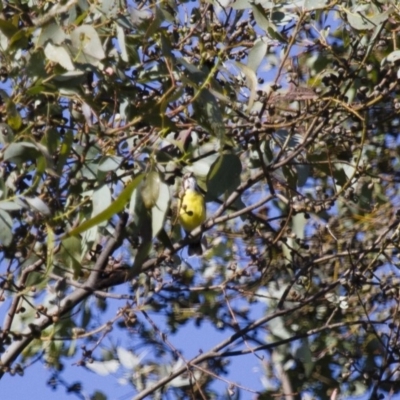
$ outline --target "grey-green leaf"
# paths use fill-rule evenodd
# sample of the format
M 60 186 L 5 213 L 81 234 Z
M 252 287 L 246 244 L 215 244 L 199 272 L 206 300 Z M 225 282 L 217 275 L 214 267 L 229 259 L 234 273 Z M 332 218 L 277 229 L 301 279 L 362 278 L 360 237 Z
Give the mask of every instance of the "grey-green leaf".
M 211 94 L 209 90 L 204 89 L 197 98 L 194 104 L 194 108 L 197 116 L 203 126 L 218 138 L 218 139 L 223 140 L 225 133 L 225 127 L 220 107 L 215 97 Z
M 0 243 L 1 243 L 5 246 L 6 246 L 10 245 L 13 239 L 12 229 L 12 225 L 13 225 L 11 216 L 5 211 L 1 209 L 0 210 Z
M 27 142 L 19 142 L 17 143 L 12 143 L 6 148 L 4 152 L 3 159 L 5 161 L 16 162 L 14 163 L 24 162 L 30 160 L 35 160 L 40 154 L 37 148 L 34 144 Z
M 147 176 L 145 180 L 142 185 L 141 189 L 141 193 L 144 205 L 147 209 L 151 209 L 156 203 L 159 196 L 160 190 L 160 185 L 161 181 L 158 172 L 154 171 L 150 171 Z
M 159 183 L 159 195 L 156 203 L 152 209 L 152 234 L 154 238 L 164 226 L 166 215 L 168 211 L 170 202 L 170 196 L 169 189 L 168 185 L 163 182 Z
M 50 216 L 51 212 L 49 208 L 45 202 L 38 197 L 24 197 L 23 200 L 28 204 L 30 209 L 35 212 L 38 212 L 46 216 Z
M 391 7 L 387 10 L 385 12 L 381 12 L 374 7 L 369 10 L 371 11 L 367 13 L 360 11 L 351 11 L 345 8 L 344 10 L 347 16 L 347 20 L 352 27 L 357 30 L 367 30 L 374 29 L 378 25 L 387 20 L 391 12 Z
M 0 201 L 0 209 L 7 211 L 12 211 L 21 210 L 23 207 L 23 205 L 14 201 Z
M 242 64 L 238 62 L 234 63 L 241 71 L 246 77 L 246 81 L 250 92 L 247 109 L 247 113 L 250 113 L 254 103 L 256 95 L 257 83 L 257 77 L 254 70 L 253 70 L 249 67 Z
M 105 156 L 100 159 L 98 167 L 98 170 L 105 172 L 116 171 L 119 167 L 121 164 L 123 160 L 123 158 L 118 156 Z
M 114 202 L 107 208 L 91 219 L 84 222 L 79 226 L 68 233 L 68 236 L 72 236 L 77 235 L 84 232 L 92 227 L 97 225 L 104 221 L 109 219 L 118 212 L 122 211 L 132 194 L 132 193 L 142 180 L 144 175 L 140 174 L 135 177 L 131 183 L 127 185 Z
M 51 41 L 51 43 L 55 44 L 59 44 L 63 43 L 67 36 L 66 35 L 64 31 L 57 23 L 53 22 L 44 26 L 41 31 L 37 41 L 37 46 L 43 46 L 47 41 Z
M 14 137 L 14 135 L 13 131 L 9 125 L 5 123 L 0 123 L 0 144 L 6 144 L 11 143 Z
M 128 53 L 127 53 L 125 37 L 124 28 L 123 28 L 119 25 L 117 25 L 116 28 L 117 29 L 117 33 L 118 43 L 121 50 L 121 59 L 126 62 L 128 62 Z
M 92 203 L 93 207 L 92 212 L 92 217 L 94 217 L 98 215 L 110 206 L 112 199 L 111 193 L 109 187 L 105 184 L 98 188 L 96 189 L 93 194 Z M 102 221 L 104 222 L 99 223 L 100 226 L 104 226 L 107 224 L 107 220 Z
M 214 163 L 211 168 L 207 178 L 207 192 L 206 201 L 217 198 L 224 193 L 233 189 L 240 184 L 240 175 L 242 170 L 242 166 L 239 157 L 234 154 L 222 154 Z
M 69 71 L 71 71 L 75 69 L 75 67 L 67 50 L 62 46 L 53 45 L 52 43 L 47 43 L 47 44 L 44 50 L 45 55 L 47 59 L 51 61 L 59 64 L 65 69 Z
M 79 62 L 88 63 L 95 65 L 97 65 L 99 61 L 105 58 L 105 54 L 102 45 L 101 41 L 96 31 L 93 26 L 87 25 L 82 25 L 74 30 L 71 34 L 71 40 L 72 44 L 76 51 L 77 58 Z
M 250 50 L 247 65 L 250 69 L 256 73 L 258 68 L 265 57 L 267 50 L 268 46 L 266 42 L 266 38 L 262 38 L 264 39 L 260 39 L 256 40 L 254 45 L 252 49 Z

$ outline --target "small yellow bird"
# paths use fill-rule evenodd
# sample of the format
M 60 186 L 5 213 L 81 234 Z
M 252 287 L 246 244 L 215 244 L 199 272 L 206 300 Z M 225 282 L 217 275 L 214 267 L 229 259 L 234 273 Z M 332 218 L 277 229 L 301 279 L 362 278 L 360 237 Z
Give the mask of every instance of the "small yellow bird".
M 180 194 L 180 200 L 178 210 L 180 223 L 187 234 L 202 224 L 206 218 L 206 210 L 204 197 L 199 191 L 196 180 L 192 173 L 188 173 L 183 176 L 182 185 L 182 190 Z M 203 251 L 202 244 L 202 236 L 201 234 L 191 239 L 193 240 L 189 243 L 188 252 L 189 256 L 196 255 L 202 255 Z

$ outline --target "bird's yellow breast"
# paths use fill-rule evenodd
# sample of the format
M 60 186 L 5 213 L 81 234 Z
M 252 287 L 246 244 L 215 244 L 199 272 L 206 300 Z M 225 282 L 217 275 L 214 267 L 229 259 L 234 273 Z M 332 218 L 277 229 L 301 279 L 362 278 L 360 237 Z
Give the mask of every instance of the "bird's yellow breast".
M 190 189 L 186 191 L 181 199 L 179 207 L 179 216 L 180 222 L 185 231 L 189 232 L 191 231 L 203 223 L 206 218 L 206 211 L 204 199 L 202 195 L 196 191 Z

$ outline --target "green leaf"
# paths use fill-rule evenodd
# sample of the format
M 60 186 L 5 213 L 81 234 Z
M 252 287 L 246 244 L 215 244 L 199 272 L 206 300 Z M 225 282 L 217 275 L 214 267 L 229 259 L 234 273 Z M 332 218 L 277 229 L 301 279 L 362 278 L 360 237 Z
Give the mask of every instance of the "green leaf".
M 19 29 L 10 21 L 4 19 L 0 19 L 0 31 L 9 39 L 11 39 L 13 35 L 17 33 Z
M 42 215 L 46 216 L 50 216 L 51 212 L 49 208 L 45 202 L 38 197 L 23 197 L 22 199 L 27 203 L 32 211 L 41 213 Z
M 220 107 L 215 98 L 208 89 L 203 89 L 199 96 L 196 99 L 194 106 L 195 111 L 198 119 L 202 126 L 217 137 L 218 139 L 223 140 L 225 136 L 225 125 L 223 121 L 223 117 L 221 112 Z
M 13 51 L 17 51 L 28 46 L 29 41 L 31 36 L 30 29 L 19 29 L 12 37 L 9 41 L 9 50 Z
M 91 400 L 108 400 L 108 397 L 103 393 L 97 390 L 91 395 Z
M 100 214 L 111 205 L 112 199 L 111 192 L 108 186 L 105 184 L 98 188 L 93 192 L 92 203 L 93 207 L 92 208 L 92 218 Z M 101 223 L 97 224 L 100 226 L 105 226 L 107 223 L 107 219 Z
M 62 240 L 60 250 L 55 256 L 55 260 L 60 263 L 64 266 L 73 271 L 74 279 L 78 279 L 81 275 L 82 270 L 81 259 L 81 240 L 76 237 L 68 237 Z
M 22 124 L 22 119 L 18 111 L 14 102 L 8 99 L 7 104 L 7 122 L 10 127 L 15 131 L 19 130 Z
M 75 50 L 76 54 L 76 61 L 83 63 L 88 63 L 97 66 L 100 61 L 105 58 L 105 54 L 102 45 L 101 41 L 95 29 L 90 25 L 81 25 L 72 32 L 70 36 L 72 44 Z
M 272 21 L 270 21 L 263 7 L 259 4 L 252 3 L 252 9 L 254 17 L 257 23 L 265 32 L 269 34 L 272 39 L 275 39 L 285 44 L 287 41 L 285 37 L 281 35 L 276 26 Z
M 98 175 L 98 163 L 96 162 L 88 162 L 83 166 L 82 171 L 82 176 L 90 180 L 96 180 Z
M 13 201 L 0 201 L 0 209 L 7 211 L 13 211 L 20 210 L 24 208 L 23 205 Z
M 308 179 L 311 175 L 311 169 L 309 165 L 303 164 L 305 165 L 295 165 L 295 168 L 297 172 L 298 180 L 298 187 L 303 187 L 306 183 Z
M 159 174 L 155 171 L 151 171 L 146 177 L 141 186 L 141 193 L 144 205 L 146 209 L 151 209 L 156 203 L 159 197 L 160 187 L 161 180 Z
M 27 142 L 20 142 L 18 143 L 11 143 L 5 150 L 3 156 L 3 160 L 12 162 L 19 163 L 32 160 L 36 160 L 40 154 L 37 148 L 34 144 Z
M 346 13 L 348 22 L 354 29 L 359 30 L 368 30 L 373 29 L 387 20 L 391 14 L 392 8 L 390 7 L 384 12 L 379 11 L 375 6 L 371 6 L 368 10 L 368 12 L 358 11 L 351 11 L 344 7 L 344 12 Z
M 196 85 L 201 85 L 206 78 L 207 78 L 207 74 L 199 69 L 194 65 L 190 63 L 183 58 L 177 58 L 177 63 L 178 65 L 182 65 L 185 69 L 185 75 L 189 76 L 190 81 Z M 185 77 L 186 76 L 182 76 L 183 81 Z
M 242 10 L 251 8 L 251 6 L 253 2 L 252 0 L 237 0 L 232 4 L 232 8 L 238 10 Z
M 386 61 L 391 62 L 395 62 L 400 59 L 400 50 L 396 50 L 392 52 L 385 58 Z
M 101 8 L 102 13 L 104 13 L 107 18 L 112 19 L 110 18 L 115 18 L 117 15 L 119 10 L 118 7 L 116 0 L 102 0 L 99 4 Z
M 282 171 L 286 181 L 289 186 L 294 188 L 297 187 L 298 177 L 296 172 L 295 174 L 295 169 L 290 166 L 284 165 L 286 166 L 282 167 Z
M 256 97 L 257 81 L 257 77 L 254 71 L 250 68 L 249 67 L 237 62 L 235 62 L 235 64 L 241 71 L 246 77 L 246 81 L 250 91 L 249 99 L 247 109 L 247 113 L 251 113 L 250 112 L 252 108 Z
M 53 230 L 52 227 L 47 224 L 46 226 L 47 230 L 47 244 L 46 265 L 46 271 L 45 275 L 48 276 L 48 275 L 51 271 L 53 267 L 54 254 L 55 242 L 55 235 Z
M 71 131 L 67 131 L 65 134 L 63 142 L 61 146 L 61 147 L 56 168 L 56 172 L 60 175 L 62 174 L 63 168 L 68 158 L 69 156 L 70 158 L 70 153 L 73 141 L 73 134 Z
M 119 168 L 123 161 L 123 158 L 118 156 L 105 156 L 100 159 L 98 166 L 98 170 L 101 171 L 106 172 L 115 171 Z
M 101 362 L 99 361 L 94 361 L 90 363 L 87 363 L 87 368 L 101 376 L 106 376 L 110 374 L 114 374 L 118 369 L 120 365 L 118 361 L 114 360 L 109 360 Z
M 254 73 L 256 73 L 258 68 L 265 57 L 267 50 L 268 46 L 265 40 L 261 39 L 257 39 L 254 44 L 254 45 L 250 51 L 249 54 L 247 65 Z
M 312 358 L 312 353 L 310 349 L 310 346 L 307 339 L 303 338 L 301 341 L 301 345 L 297 348 L 295 352 L 295 356 L 296 360 L 300 360 L 303 364 L 305 372 L 306 377 L 310 377 L 311 373 L 313 369 L 314 365 Z
M 214 163 L 211 168 L 207 178 L 207 190 L 206 201 L 214 200 L 224 193 L 237 187 L 240 183 L 240 175 L 242 171 L 242 166 L 239 157 L 234 154 L 222 154 Z
M 155 14 L 153 19 L 146 30 L 146 38 L 152 37 L 158 30 L 160 27 L 162 22 L 164 21 L 162 13 L 159 7 L 157 5 L 155 8 Z
M 325 175 L 330 175 L 330 171 L 329 164 L 326 162 L 329 156 L 326 151 L 322 151 L 320 152 L 316 152 L 307 155 L 307 159 L 314 169 L 316 169 L 321 172 Z
M 59 145 L 60 143 L 60 136 L 58 131 L 54 128 L 49 128 L 46 132 L 41 142 L 41 144 L 46 150 L 47 151 L 52 164 L 53 164 L 53 157 L 57 154 Z
M 271 29 L 271 26 L 274 26 L 272 22 L 269 21 L 264 10 L 261 5 L 252 3 L 252 9 L 254 17 L 254 18 L 257 23 L 264 31 L 268 33 L 269 29 Z
M 114 202 L 106 209 L 96 216 L 84 222 L 79 226 L 68 233 L 67 236 L 75 236 L 89 229 L 94 226 L 96 226 L 102 222 L 110 219 L 114 215 L 118 213 L 123 210 L 126 204 L 130 198 L 132 193 L 142 180 L 144 176 L 143 174 L 139 174 L 132 180 L 120 194 Z
M 132 23 L 135 27 L 140 27 L 148 25 L 148 21 L 151 19 L 153 15 L 151 11 L 147 8 L 138 9 L 136 8 L 132 8 L 131 11 L 130 15 Z M 131 29 L 131 25 L 129 24 L 128 26 L 127 22 L 123 21 L 123 25 L 127 28 Z M 121 23 L 121 19 L 118 19 L 118 22 Z
M 160 231 L 164 226 L 166 216 L 168 212 L 170 203 L 170 194 L 168 185 L 160 181 L 159 188 L 159 194 L 156 203 L 152 209 L 152 236 L 156 237 Z
M 218 158 L 220 154 L 216 153 L 214 154 L 210 154 L 209 156 L 202 158 L 195 162 L 191 165 L 185 168 L 185 172 L 192 172 L 198 177 L 200 177 L 205 179 L 209 173 L 211 167 L 215 162 Z
M 4 123 L 0 123 L 0 144 L 7 144 L 12 142 L 14 138 L 14 134 L 13 131 L 10 126 Z
M 305 11 L 309 11 L 317 9 L 324 8 L 327 6 L 327 1 L 325 0 L 304 0 L 303 10 Z
M 0 243 L 5 246 L 9 246 L 12 242 L 13 241 L 13 237 L 12 228 L 13 224 L 11 216 L 5 211 L 2 209 L 0 209 Z
M 51 41 L 52 43 L 57 45 L 62 44 L 67 37 L 67 36 L 64 31 L 57 23 L 53 22 L 51 22 L 43 27 L 41 31 L 36 44 L 37 46 L 41 46 L 45 45 L 47 41 Z
M 123 29 L 120 25 L 116 25 L 117 34 L 118 42 L 119 46 L 121 50 L 121 59 L 126 62 L 130 61 L 129 60 L 127 51 L 126 47 L 125 36 L 124 27 Z
M 65 69 L 69 71 L 75 70 L 75 67 L 71 59 L 69 52 L 62 46 L 53 45 L 53 44 L 48 42 L 44 50 L 45 55 L 47 59 L 51 61 L 59 64 Z

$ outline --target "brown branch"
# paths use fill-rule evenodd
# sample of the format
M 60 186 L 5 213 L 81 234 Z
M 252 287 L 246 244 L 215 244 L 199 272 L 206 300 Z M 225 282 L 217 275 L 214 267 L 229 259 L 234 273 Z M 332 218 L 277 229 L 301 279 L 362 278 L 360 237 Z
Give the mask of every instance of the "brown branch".
M 120 220 L 117 226 L 113 237 L 109 239 L 102 252 L 99 256 L 91 273 L 86 283 L 84 288 L 79 288 L 64 298 L 59 304 L 48 311 L 47 315 L 43 315 L 34 323 L 30 324 L 28 328 L 23 331 L 21 340 L 15 340 L 2 355 L 0 361 L 0 379 L 5 372 L 22 352 L 31 342 L 35 338 L 39 336 L 42 331 L 51 325 L 62 316 L 70 312 L 73 308 L 98 289 L 97 287 L 101 281 L 101 275 L 108 264 L 109 258 L 117 247 L 122 243 L 124 229 L 126 222 L 125 214 Z
M 192 359 L 189 363 L 189 365 L 195 366 L 207 360 L 224 357 L 238 356 L 272 348 L 314 335 L 315 334 L 326 330 L 330 330 L 343 327 L 343 326 L 358 325 L 365 324 L 364 320 L 349 322 L 345 322 L 337 323 L 310 330 L 287 339 L 281 340 L 273 343 L 262 345 L 252 349 L 221 352 L 221 350 L 227 347 L 247 333 L 265 324 L 272 319 L 289 314 L 303 307 L 307 304 L 314 303 L 316 299 L 321 297 L 333 288 L 338 282 L 336 282 L 321 290 L 316 294 L 310 297 L 305 301 L 289 309 L 277 311 L 270 315 L 261 318 L 235 333 L 207 352 L 200 354 Z M 140 400 L 145 398 L 171 381 L 186 371 L 187 366 L 183 366 L 168 376 L 160 380 L 154 385 L 144 390 L 137 395 L 133 400 Z M 369 321 L 372 323 L 382 323 L 379 321 Z
M 21 298 L 17 293 L 12 302 L 5 318 L 4 324 L 2 330 L 2 341 L 6 338 L 10 329 Z M 23 288 L 25 285 L 27 280 L 30 273 L 37 270 L 44 262 L 41 258 L 34 263 L 24 269 L 18 282 L 18 287 Z

